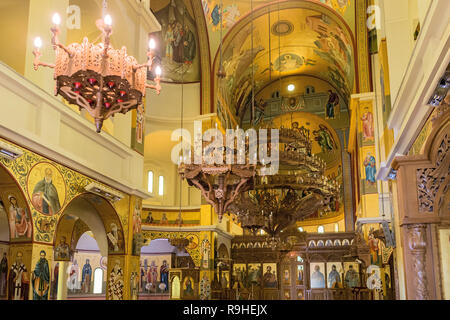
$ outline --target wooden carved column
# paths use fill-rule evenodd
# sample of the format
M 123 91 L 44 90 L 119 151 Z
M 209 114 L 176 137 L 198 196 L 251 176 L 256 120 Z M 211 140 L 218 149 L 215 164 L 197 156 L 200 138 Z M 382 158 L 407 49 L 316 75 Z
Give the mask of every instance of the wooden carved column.
M 411 250 L 411 254 L 413 258 L 413 264 L 415 284 L 415 300 L 428 300 L 429 296 L 427 288 L 426 263 L 426 249 L 427 245 L 426 236 L 427 224 L 413 224 L 407 226 L 409 239 L 409 249 Z
M 442 280 L 438 269 L 439 255 L 436 249 L 440 245 L 435 240 L 434 228 L 442 224 L 447 224 L 450 220 L 450 205 L 447 200 L 450 189 L 450 110 L 446 99 L 432 114 L 419 135 L 409 155 L 396 157 L 393 162 L 392 167 L 397 173 L 395 184 L 397 190 L 399 234 L 397 234 L 399 246 L 403 252 L 401 259 L 397 260 L 399 267 L 404 269 L 405 299 L 431 300 L 438 299 L 442 296 L 440 289 Z

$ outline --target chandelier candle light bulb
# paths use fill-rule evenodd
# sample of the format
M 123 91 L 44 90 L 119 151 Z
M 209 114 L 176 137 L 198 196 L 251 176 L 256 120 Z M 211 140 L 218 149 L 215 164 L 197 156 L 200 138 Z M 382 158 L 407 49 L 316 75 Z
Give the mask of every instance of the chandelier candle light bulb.
M 34 40 L 34 45 L 36 50 L 39 51 L 39 50 L 42 46 L 42 39 L 40 37 L 36 37 Z
M 149 48 L 150 50 L 154 50 L 156 47 L 156 43 L 154 39 L 152 37 L 149 41 Z
M 105 25 L 110 26 L 108 27 L 112 26 L 112 17 L 108 14 L 107 14 L 104 19 L 104 21 Z
M 52 18 L 52 21 L 55 27 L 60 25 L 61 23 L 61 18 L 59 14 L 57 13 L 55 13 Z

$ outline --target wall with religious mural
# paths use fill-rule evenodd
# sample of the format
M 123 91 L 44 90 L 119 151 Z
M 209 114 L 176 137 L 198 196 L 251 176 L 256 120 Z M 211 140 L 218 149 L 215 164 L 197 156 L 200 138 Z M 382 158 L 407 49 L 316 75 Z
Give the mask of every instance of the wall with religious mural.
M 4 158 L 0 159 L 2 177 L 9 177 L 9 186 L 1 188 L 0 197 L 2 204 L 2 209 L 10 221 L 8 233 L 12 235 L 10 242 L 10 251 L 8 256 L 9 264 L 8 268 L 13 268 L 12 263 L 17 262 L 16 268 L 20 269 L 21 261 L 29 274 L 21 280 L 24 286 L 14 294 L 16 298 L 29 298 L 26 292 L 30 291 L 30 299 L 48 299 L 51 292 L 51 283 L 53 276 L 51 268 L 54 260 L 61 261 L 68 261 L 73 259 L 74 247 L 82 233 L 88 230 L 87 226 L 76 216 L 81 203 L 87 203 L 98 216 L 105 229 L 109 254 L 125 254 L 132 251 L 133 235 L 129 233 L 129 227 L 136 231 L 141 227 L 139 222 L 141 206 L 141 201 L 136 198 L 125 195 L 123 199 L 113 204 L 97 195 L 85 193 L 84 187 L 95 181 L 90 178 L 42 156 L 21 148 L 24 154 L 15 161 L 11 161 Z M 121 261 L 123 269 L 123 256 L 116 256 Z M 31 246 L 31 241 L 37 242 Z M 24 277 L 17 273 L 17 277 Z M 71 213 L 66 215 L 66 211 Z M 61 226 L 57 231 L 57 226 Z
M 182 0 L 166 0 L 164 1 L 151 1 L 151 7 L 155 15 L 162 27 L 162 31 L 155 34 L 158 40 L 157 54 L 164 72 L 162 76 L 162 81 L 175 82 L 195 82 L 200 81 L 200 65 L 199 44 L 197 32 L 197 24 L 190 1 Z

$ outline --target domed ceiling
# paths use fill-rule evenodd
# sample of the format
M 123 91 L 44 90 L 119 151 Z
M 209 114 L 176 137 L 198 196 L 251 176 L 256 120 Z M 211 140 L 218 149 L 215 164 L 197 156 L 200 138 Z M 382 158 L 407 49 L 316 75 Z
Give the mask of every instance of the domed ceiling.
M 342 18 L 325 6 L 305 1 L 289 1 L 274 4 L 257 9 L 236 23 L 224 39 L 223 46 L 223 66 L 226 72 L 226 78 L 215 83 L 215 87 L 222 97 L 221 104 L 223 108 L 222 112 L 236 118 L 244 116 L 241 109 L 252 91 L 253 75 L 256 95 L 260 89 L 272 82 L 284 77 L 296 75 L 306 75 L 326 81 L 346 100 L 353 91 L 355 70 L 354 65 L 353 37 L 350 29 Z M 215 71 L 219 67 L 220 59 L 218 54 L 215 61 Z

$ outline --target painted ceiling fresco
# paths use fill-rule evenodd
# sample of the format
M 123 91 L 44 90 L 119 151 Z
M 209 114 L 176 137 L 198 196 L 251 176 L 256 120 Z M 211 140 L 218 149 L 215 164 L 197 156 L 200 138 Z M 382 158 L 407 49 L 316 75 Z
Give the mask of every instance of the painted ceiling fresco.
M 208 28 L 212 56 L 214 56 L 220 44 L 220 10 L 221 0 L 201 0 Z M 250 12 L 252 4 L 250 0 L 222 0 L 224 10 L 223 21 L 223 30 L 224 34 L 230 30 L 236 23 Z M 324 5 L 333 10 L 341 16 L 350 27 L 353 33 L 355 26 L 355 0 L 306 0 L 302 2 L 315 2 Z M 253 0 L 253 10 L 275 1 L 269 0 Z M 290 2 L 300 2 L 302 1 L 290 0 L 286 0 Z M 285 0 L 280 2 L 287 2 Z
M 320 6 L 306 3 L 305 7 L 284 9 L 270 12 L 266 10 L 254 13 L 253 28 L 253 36 L 251 18 L 239 22 L 233 30 L 227 36 L 224 41 L 223 64 L 227 77 L 219 84 L 219 90 L 223 98 L 223 104 L 228 107 L 231 114 L 237 114 L 236 109 L 242 106 L 252 89 L 252 72 L 254 76 L 256 93 L 264 85 L 282 77 L 302 74 L 318 78 L 326 81 L 336 88 L 343 97 L 347 97 L 352 93 L 354 75 L 353 42 L 351 32 L 335 17 L 328 15 L 329 11 Z

